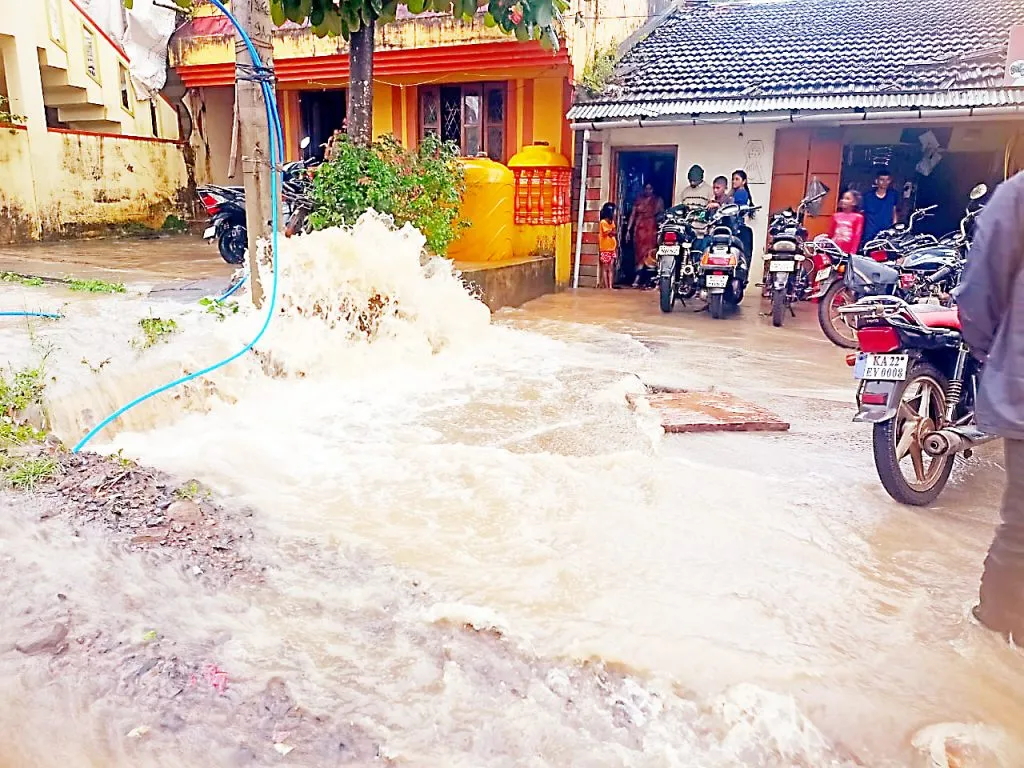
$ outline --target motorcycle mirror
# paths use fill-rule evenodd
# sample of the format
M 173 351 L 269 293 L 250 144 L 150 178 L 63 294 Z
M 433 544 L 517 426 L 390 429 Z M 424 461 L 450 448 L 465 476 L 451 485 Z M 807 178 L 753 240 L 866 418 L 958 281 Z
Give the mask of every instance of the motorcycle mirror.
M 976 201 L 984 197 L 988 192 L 988 188 L 986 184 L 982 183 L 974 187 L 971 191 L 969 196 L 971 201 Z
M 300 148 L 304 150 L 310 146 L 311 140 L 308 135 L 301 140 L 300 144 Z

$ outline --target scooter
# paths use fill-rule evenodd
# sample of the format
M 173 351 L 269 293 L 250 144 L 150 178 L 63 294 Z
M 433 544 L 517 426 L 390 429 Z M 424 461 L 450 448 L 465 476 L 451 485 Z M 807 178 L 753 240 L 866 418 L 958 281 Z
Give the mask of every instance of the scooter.
M 743 206 L 728 204 L 720 208 L 710 222 L 709 244 L 700 259 L 697 282 L 701 296 L 707 299 L 709 311 L 713 319 L 721 319 L 724 315 L 725 304 L 735 307 L 740 304 L 749 281 L 750 255 L 741 236 L 744 218 L 755 211 L 760 210 L 760 206 Z
M 248 245 L 247 221 L 245 206 L 245 189 L 241 186 L 204 185 L 198 188 L 197 193 L 211 219 L 202 237 L 208 241 L 216 241 L 221 256 L 227 263 L 235 265 L 243 263 Z M 317 164 L 315 158 L 309 158 L 302 161 L 292 162 L 281 167 L 283 183 L 282 198 L 285 210 L 286 234 L 290 235 L 303 229 L 313 205 L 308 193 L 310 184 L 309 171 Z M 305 137 L 299 145 L 304 152 L 310 145 L 310 137 Z

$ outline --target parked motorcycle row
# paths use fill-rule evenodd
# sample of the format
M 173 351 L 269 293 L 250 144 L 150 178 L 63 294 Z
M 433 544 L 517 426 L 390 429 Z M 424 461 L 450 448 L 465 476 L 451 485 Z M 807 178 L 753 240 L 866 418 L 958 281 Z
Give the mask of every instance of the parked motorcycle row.
M 969 458 L 975 448 L 995 439 L 976 428 L 975 410 L 981 366 L 963 341 L 954 295 L 970 251 L 974 220 L 982 209 L 988 188 L 982 184 L 973 189 L 958 231 L 941 238 L 918 232 L 915 225 L 933 213 L 934 207 L 914 211 L 908 223 L 886 230 L 864 246 L 864 255 L 846 253 L 825 236 L 808 241 L 803 216 L 826 192 L 774 215 L 769 224 L 770 243 L 765 254 L 765 286 L 771 297 L 773 326 L 780 327 L 797 302 L 817 299 L 819 324 L 827 338 L 840 347 L 857 350 L 846 358 L 858 382 L 856 421 L 873 425 L 873 458 L 883 486 L 893 499 L 905 504 L 923 506 L 933 503 L 947 485 L 957 454 Z M 678 206 L 667 211 L 659 233 L 660 309 L 669 313 L 676 302 L 703 297 L 713 317 L 722 317 L 722 303 L 738 304 L 749 279 L 748 257 L 736 235 L 744 211 L 726 205 L 707 223 L 705 214 Z
M 235 265 L 244 263 L 248 242 L 244 186 L 205 185 L 198 188 L 198 195 L 211 219 L 202 236 L 208 241 L 216 241 L 220 255 L 227 263 Z M 308 215 L 313 209 L 313 202 L 310 196 L 313 174 L 318 162 L 311 158 L 286 164 L 281 167 L 282 179 L 281 197 L 285 216 L 285 235 L 289 236 L 309 230 Z M 300 144 L 303 153 L 309 147 L 310 139 L 306 136 Z

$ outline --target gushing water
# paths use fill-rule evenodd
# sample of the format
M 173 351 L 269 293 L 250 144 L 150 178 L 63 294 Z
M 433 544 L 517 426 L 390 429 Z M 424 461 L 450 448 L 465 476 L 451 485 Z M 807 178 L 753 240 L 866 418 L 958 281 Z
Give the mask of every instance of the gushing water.
M 841 419 L 843 386 L 812 368 L 790 381 L 769 381 L 774 352 L 730 339 L 717 346 L 635 323 L 580 324 L 540 308 L 490 318 L 444 261 L 422 259 L 422 237 L 369 215 L 352 232 L 328 231 L 287 241 L 282 247 L 280 309 L 258 351 L 208 379 L 141 407 L 101 437 L 103 447 L 208 485 L 235 506 L 252 510 L 252 555 L 263 580 L 214 589 L 173 564 L 148 562 L 55 520 L 36 522 L 41 510 L 8 497 L 0 515 L 0 570 L 12 596 L 0 610 L 3 628 L 65 611 L 52 597 L 59 592 L 75 605 L 75 635 L 116 639 L 86 669 L 73 665 L 74 649 L 54 663 L 3 649 L 0 764 L 27 765 L 333 764 L 390 761 L 400 765 L 793 766 L 948 764 L 1006 766 L 1021 764 L 1014 719 L 1024 713 L 1017 659 L 968 627 L 959 615 L 970 592 L 969 568 L 983 537 L 959 524 L 923 524 L 878 502 L 859 434 Z M 49 415 L 56 434 L 71 442 L 110 410 L 151 387 L 231 353 L 251 337 L 262 316 L 249 305 L 221 320 L 197 308 L 136 297 L 76 302 L 62 324 L 9 327 L 0 338 L 11 362 L 28 363 L 47 353 Z M 624 400 L 645 382 L 690 386 L 725 383 L 778 409 L 794 422 L 794 435 L 664 438 L 650 414 L 632 412 Z M 227 694 L 175 693 L 135 673 L 154 654 L 213 664 L 231 676 Z M 238 714 L 273 710 L 277 680 L 319 725 L 314 734 Z M 180 329 L 166 341 L 141 349 L 137 320 L 146 316 L 174 317 Z M 169 646 L 143 652 L 138 640 L 154 627 Z M 4 288 L 0 300 L 28 301 L 28 289 Z M 60 737 L 53 738 L 53 712 L 62 714 Z

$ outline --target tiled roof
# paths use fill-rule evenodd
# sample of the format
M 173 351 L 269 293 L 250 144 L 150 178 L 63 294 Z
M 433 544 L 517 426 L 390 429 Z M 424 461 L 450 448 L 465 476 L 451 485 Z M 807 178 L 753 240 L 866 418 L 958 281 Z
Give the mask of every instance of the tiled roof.
M 1024 0 L 740 0 L 732 3 L 715 0 L 683 0 L 686 4 L 670 12 L 651 32 L 628 51 L 618 65 L 615 82 L 590 104 L 618 105 L 622 113 L 627 103 L 646 102 L 663 115 L 665 103 L 733 99 L 777 101 L 778 97 L 824 97 L 855 94 L 913 94 L 999 88 L 1003 80 L 1010 26 L 1024 23 Z M 633 116 L 645 115 L 638 103 Z

